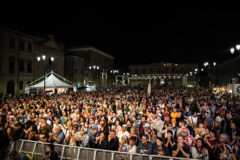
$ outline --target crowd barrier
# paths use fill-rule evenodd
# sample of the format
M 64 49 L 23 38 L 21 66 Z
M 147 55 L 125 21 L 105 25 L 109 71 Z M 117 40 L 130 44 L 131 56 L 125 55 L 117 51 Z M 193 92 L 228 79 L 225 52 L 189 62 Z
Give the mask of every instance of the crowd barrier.
M 67 145 L 54 144 L 54 150 L 58 153 L 59 157 L 60 160 L 188 160 L 185 158 L 178 158 L 163 156 L 165 157 L 159 157 L 154 155 L 138 154 L 130 154 L 130 153 L 114 151 L 97 149 L 91 148 L 80 147 Z M 14 150 L 18 152 L 19 153 L 21 152 L 26 153 L 30 155 L 31 159 L 36 160 L 42 160 L 44 157 L 46 150 L 46 146 L 50 143 L 46 143 L 38 141 L 34 141 L 19 139 L 21 140 L 14 141 L 11 146 L 10 151 Z

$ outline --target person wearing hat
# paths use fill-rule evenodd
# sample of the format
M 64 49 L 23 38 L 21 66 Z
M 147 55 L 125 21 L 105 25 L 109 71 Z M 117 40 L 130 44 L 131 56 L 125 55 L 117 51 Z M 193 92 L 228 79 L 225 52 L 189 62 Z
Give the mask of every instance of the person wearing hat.
M 157 134 L 160 138 L 161 134 L 162 133 L 158 131 L 160 131 L 161 131 L 163 127 L 164 125 L 164 123 L 161 118 L 163 116 L 161 114 L 157 114 L 157 118 L 153 121 L 152 126 L 152 128 L 157 130 L 158 132 Z
M 149 123 L 145 123 L 144 127 L 143 125 L 144 131 L 143 129 L 142 135 L 144 135 L 148 136 L 149 139 L 150 137 L 150 124 Z
M 118 139 L 119 137 L 119 142 L 121 142 L 123 136 L 129 137 L 129 132 L 127 130 L 127 125 L 125 124 L 122 125 L 122 130 L 119 131 L 117 135 Z

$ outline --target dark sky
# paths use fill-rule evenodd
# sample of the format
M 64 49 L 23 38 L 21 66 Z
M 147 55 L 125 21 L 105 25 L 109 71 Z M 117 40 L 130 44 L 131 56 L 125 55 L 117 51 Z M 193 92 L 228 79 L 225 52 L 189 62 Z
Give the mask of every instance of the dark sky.
M 201 63 L 209 58 L 214 61 L 220 62 L 224 58 L 230 55 L 228 51 L 230 47 L 236 44 L 240 39 L 240 13 L 237 11 L 218 11 L 214 12 L 202 11 L 189 12 L 171 11 L 152 12 L 140 11 L 136 11 L 114 10 L 106 12 L 99 10 L 90 9 L 86 12 L 74 9 L 64 10 L 63 8 L 57 9 L 55 8 L 43 8 L 39 10 L 22 10 L 16 13 L 10 14 L 1 14 L 1 24 L 32 34 L 37 34 L 37 32 L 43 34 L 53 33 L 55 38 L 62 42 L 68 47 L 77 46 L 93 46 L 115 57 L 117 66 L 126 66 L 130 64 L 142 64 L 157 63 L 162 61 L 166 62 L 183 63 Z

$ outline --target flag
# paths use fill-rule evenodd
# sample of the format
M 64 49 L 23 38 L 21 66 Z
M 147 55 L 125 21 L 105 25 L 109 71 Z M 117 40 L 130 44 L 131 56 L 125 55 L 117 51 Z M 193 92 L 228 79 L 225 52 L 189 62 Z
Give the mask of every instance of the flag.
M 151 93 L 151 84 L 149 82 L 148 86 L 148 90 L 147 91 L 149 97 Z

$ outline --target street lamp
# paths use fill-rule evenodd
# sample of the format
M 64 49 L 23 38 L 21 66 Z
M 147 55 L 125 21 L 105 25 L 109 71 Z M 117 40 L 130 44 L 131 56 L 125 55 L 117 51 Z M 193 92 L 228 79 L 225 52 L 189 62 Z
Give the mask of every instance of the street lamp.
M 47 55 L 42 55 L 41 57 L 39 56 L 37 57 L 37 61 L 40 62 L 42 60 L 44 63 L 47 57 L 45 56 Z M 47 67 L 45 65 L 44 70 L 44 94 L 45 92 L 45 87 L 46 83 L 45 85 L 46 71 Z M 49 57 L 49 64 L 47 65 L 51 65 L 54 60 L 54 57 Z
M 235 49 L 233 48 L 230 49 L 231 54 L 234 54 Z
M 91 65 L 90 67 L 89 65 L 89 70 L 93 70 L 94 72 L 94 77 L 93 75 L 94 84 L 96 80 L 95 79 L 95 71 L 100 69 L 101 68 L 97 65 Z
M 47 56 L 43 55 L 42 56 L 43 61 L 47 58 L 45 57 Z
M 216 62 L 213 62 L 213 66 L 216 66 Z
M 236 48 L 239 52 L 240 48 L 240 45 L 238 44 L 237 43 Z

